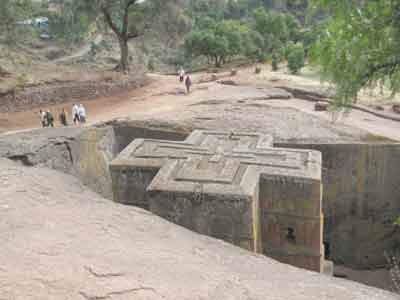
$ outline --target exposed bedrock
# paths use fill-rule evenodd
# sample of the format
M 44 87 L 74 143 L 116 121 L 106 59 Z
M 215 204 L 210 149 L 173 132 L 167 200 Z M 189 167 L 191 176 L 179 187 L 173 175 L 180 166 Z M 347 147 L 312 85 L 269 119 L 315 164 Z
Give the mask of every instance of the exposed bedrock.
M 110 178 L 108 170 L 108 161 L 112 159 L 117 153 L 118 149 L 115 142 L 115 137 L 112 126 L 102 128 L 60 128 L 48 130 L 39 129 L 34 131 L 2 136 L 0 139 L 0 156 L 19 162 L 26 166 L 32 166 L 47 167 L 77 176 L 85 184 L 105 197 L 111 198 L 111 191 Z
M 323 210 L 325 217 L 325 232 L 324 237 L 330 259 L 355 268 L 376 268 L 386 264 L 384 251 L 400 246 L 400 234 L 392 225 L 396 216 L 400 215 L 400 144 L 347 143 L 343 144 L 336 143 L 322 144 L 314 141 L 307 144 L 291 142 L 275 144 L 280 147 L 315 149 L 322 152 L 324 193 L 323 198 Z M 184 140 L 193 128 L 170 123 L 154 122 L 111 121 L 95 127 L 83 128 L 62 128 L 47 130 L 37 130 L 30 132 L 0 136 L 0 157 L 5 157 L 29 166 L 40 166 L 52 168 L 75 176 L 93 190 L 110 199 L 112 198 L 109 164 L 132 140 L 139 138 L 177 140 Z
M 129 299 L 142 300 L 311 300 L 331 299 L 338 300 L 397 300 L 398 295 L 342 279 L 326 276 L 292 267 L 263 256 L 254 254 L 218 240 L 195 233 L 175 225 L 139 208 L 120 205 L 106 200 L 82 185 L 76 178 L 47 168 L 25 167 L 0 158 L 0 299 L 49 300 L 73 299 L 78 300 L 125 300 Z

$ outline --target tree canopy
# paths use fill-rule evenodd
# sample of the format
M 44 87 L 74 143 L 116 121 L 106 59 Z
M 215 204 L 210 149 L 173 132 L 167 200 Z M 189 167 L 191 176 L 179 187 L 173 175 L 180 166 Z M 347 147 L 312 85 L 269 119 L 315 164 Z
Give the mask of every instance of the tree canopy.
M 224 10 L 225 14 L 218 12 L 221 4 L 215 3 L 211 3 L 207 0 L 202 0 L 193 5 L 191 14 L 194 19 L 194 25 L 193 29 L 187 36 L 185 40 L 185 50 L 191 57 L 205 56 L 217 66 L 220 66 L 227 61 L 237 56 L 247 57 L 252 60 L 262 61 L 269 56 L 271 58 L 274 53 L 276 58 L 282 58 L 284 50 L 289 42 L 296 42 L 302 39 L 301 25 L 296 18 L 289 14 L 272 11 L 268 11 L 262 6 L 249 13 L 247 18 L 236 19 L 242 12 L 242 8 L 245 4 L 249 5 L 251 1 L 230 1 L 224 2 L 226 6 Z
M 195 29 L 187 36 L 185 43 L 185 47 L 188 54 L 195 57 L 200 56 L 205 56 L 218 67 L 222 65 L 226 60 L 241 53 L 242 49 L 242 32 L 244 33 L 245 29 L 243 30 L 238 22 L 230 20 L 217 22 L 207 16 L 203 19 L 199 19 Z
M 361 89 L 378 84 L 384 84 L 394 93 L 398 92 L 400 85 L 400 54 L 398 50 L 400 45 L 400 1 L 394 0 L 364 1 L 330 0 L 314 0 L 314 9 L 321 8 L 329 10 L 332 16 L 324 33 L 319 40 L 313 50 L 313 61 L 321 66 L 323 78 L 333 83 L 337 91 L 336 104 L 341 107 L 347 107 L 357 100 L 357 96 Z
M 32 16 L 32 2 L 29 0 L 0 0 L 0 31 L 5 34 L 0 34 L 0 37 L 6 37 L 9 43 L 15 40 L 15 32 L 18 27 L 18 22 L 22 21 Z

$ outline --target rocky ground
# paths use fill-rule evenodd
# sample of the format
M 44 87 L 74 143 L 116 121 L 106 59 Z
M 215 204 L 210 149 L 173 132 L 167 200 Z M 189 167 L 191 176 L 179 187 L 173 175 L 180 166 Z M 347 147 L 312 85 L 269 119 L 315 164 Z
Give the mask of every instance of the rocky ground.
M 147 120 L 152 119 L 176 122 L 199 128 L 223 128 L 229 130 L 256 130 L 273 134 L 277 139 L 288 140 L 302 140 L 326 142 L 331 141 L 353 141 L 380 140 L 379 136 L 394 140 L 400 140 L 400 122 L 388 120 L 363 112 L 354 110 L 346 117 L 332 124 L 332 114 L 328 112 L 315 112 L 313 108 L 314 103 L 305 100 L 281 88 L 287 84 L 293 84 L 284 79 L 269 81 L 265 79 L 264 73 L 256 75 L 251 68 L 241 70 L 237 76 L 230 78 L 225 74 L 218 74 L 221 78 L 217 81 L 211 81 L 211 74 L 202 73 L 193 75 L 195 83 L 191 95 L 185 95 L 184 87 L 178 83 L 176 77 L 172 76 L 150 75 L 151 83 L 145 87 L 131 91 L 127 91 L 116 96 L 99 98 L 95 101 L 82 101 L 88 108 L 90 124 L 117 118 L 128 118 L 136 120 Z M 0 131 L 18 130 L 35 127 L 39 124 L 36 110 L 17 113 L 0 114 Z M 62 108 L 71 105 L 59 104 L 61 105 L 44 106 L 57 114 Z M 250 78 L 253 83 L 249 85 Z
M 0 170 L 0 238 L 6 241 L 4 248 L 0 249 L 0 299 L 150 299 L 396 299 L 391 295 L 349 282 L 322 277 L 295 269 L 186 231 L 139 210 L 106 202 L 98 195 L 83 187 L 84 183 L 104 196 L 110 198 L 107 164 L 118 150 L 109 145 L 120 143 L 113 140 L 108 129 L 102 125 L 96 129 L 75 127 L 30 131 L 39 125 L 37 109 L 28 111 L 0 113 L 0 132 L 7 133 L 0 138 L 0 157 L 7 157 L 32 168 L 23 168 L 3 159 Z M 195 128 L 203 128 L 239 131 L 257 131 L 272 134 L 277 142 L 377 142 L 400 141 L 400 123 L 356 110 L 332 124 L 332 113 L 314 111 L 314 103 L 286 87 L 297 85 L 307 86 L 307 91 L 322 91 L 319 84 L 287 75 L 265 71 L 256 76 L 252 67 L 239 70 L 238 76 L 230 77 L 228 73 L 219 74 L 215 82 L 207 72 L 193 75 L 194 85 L 191 93 L 186 96 L 183 87 L 174 76 L 149 75 L 150 84 L 141 88 L 82 102 L 88 107 L 90 126 L 114 119 L 133 120 L 144 127 L 157 125 L 159 130 L 167 131 L 173 129 L 186 134 Z M 380 275 L 340 269 L 349 278 L 383 288 L 390 288 L 390 279 L 384 269 Z M 57 112 L 71 104 L 60 103 L 41 107 Z M 80 180 L 49 170 L 46 167 L 77 176 Z M 188 283 L 182 284 L 182 278 L 188 279 Z M 10 133 L 25 131 L 16 135 Z
M 104 199 L 86 188 L 76 178 L 44 168 L 23 167 L 8 160 L 0 160 L 0 237 L 2 244 L 0 251 L 0 299 L 80 299 L 84 300 L 105 299 L 211 299 L 314 300 L 328 299 L 347 300 L 398 300 L 396 295 L 345 280 L 333 278 L 302 270 L 248 252 L 218 240 L 199 235 L 165 221 L 138 208 L 121 206 Z

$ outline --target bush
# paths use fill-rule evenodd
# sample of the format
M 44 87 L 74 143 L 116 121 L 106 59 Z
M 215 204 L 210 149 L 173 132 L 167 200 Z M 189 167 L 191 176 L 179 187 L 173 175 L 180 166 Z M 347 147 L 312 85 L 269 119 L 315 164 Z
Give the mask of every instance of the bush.
M 153 58 L 151 58 L 148 60 L 147 69 L 152 72 L 155 70 L 155 62 Z
M 273 71 L 277 71 L 278 69 L 279 59 L 277 54 L 275 53 L 272 54 L 272 59 L 271 63 L 272 65 L 272 69 Z
M 288 67 L 289 69 L 292 74 L 296 74 L 304 67 L 305 63 L 305 53 L 304 48 L 302 44 L 296 44 L 291 47 L 291 48 L 288 55 Z
M 16 88 L 21 89 L 23 90 L 28 83 L 29 83 L 29 79 L 27 74 L 23 73 L 18 75 L 17 74 L 16 81 Z
M 102 49 L 100 49 L 101 47 L 94 42 L 92 41 L 90 45 L 90 52 L 89 52 L 92 57 L 96 56 L 96 54 Z

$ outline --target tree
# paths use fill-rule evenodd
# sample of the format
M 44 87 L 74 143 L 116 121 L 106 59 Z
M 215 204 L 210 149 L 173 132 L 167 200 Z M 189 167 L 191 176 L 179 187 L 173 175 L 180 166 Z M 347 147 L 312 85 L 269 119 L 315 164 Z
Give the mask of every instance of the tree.
M 7 40 L 7 42 L 16 42 L 19 35 L 15 34 L 16 31 L 19 26 L 18 23 L 23 21 L 26 19 L 31 17 L 32 8 L 32 2 L 29 0 L 0 0 L 0 31 L 5 35 L 0 37 L 5 37 Z
M 352 103 L 356 101 L 359 91 L 364 88 L 379 83 L 387 85 L 393 94 L 399 91 L 400 85 L 400 30 L 400 1 L 388 0 L 373 1 L 323 0 L 313 0 L 314 9 L 322 8 L 327 9 L 331 12 L 332 18 L 326 30 L 317 43 L 312 52 L 313 61 L 321 67 L 323 78 L 333 83 L 336 87 L 336 104 L 340 107 L 348 107 Z
M 66 44 L 74 44 L 82 41 L 85 37 L 89 27 L 97 19 L 97 15 L 91 13 L 87 10 L 85 10 L 80 1 L 65 1 L 62 12 L 52 12 L 48 13 L 49 23 L 49 32 L 51 36 L 55 37 L 58 41 L 62 41 Z
M 199 19 L 195 28 L 185 39 L 185 49 L 187 54 L 193 57 L 204 56 L 208 58 L 208 60 L 213 62 L 216 67 L 219 67 L 228 60 L 242 53 L 242 38 L 241 33 L 243 29 L 239 23 L 235 21 L 226 21 L 216 22 L 212 19 L 206 16 L 205 18 Z
M 272 59 L 271 63 L 272 69 L 273 71 L 277 71 L 279 66 L 279 59 L 277 54 L 275 53 L 272 54 Z
M 108 26 L 114 33 L 118 39 L 120 50 L 120 61 L 116 69 L 122 71 L 129 71 L 129 53 L 128 42 L 130 39 L 138 37 L 141 33 L 128 31 L 130 30 L 129 24 L 129 13 L 138 8 L 140 0 L 97 0 L 96 3 L 98 8 L 102 14 L 105 22 Z M 88 0 L 86 1 L 95 2 L 92 0 Z
M 226 0 L 190 0 L 188 7 L 188 15 L 192 17 L 195 21 L 199 18 L 209 17 L 217 21 L 223 20 L 226 6 Z
M 150 27 L 150 21 L 154 19 L 156 16 L 166 5 L 174 0 L 118 0 L 70 0 L 80 4 L 81 9 L 94 16 L 102 16 L 105 23 L 112 31 L 116 36 L 118 40 L 120 49 L 120 61 L 115 70 L 125 71 L 129 71 L 129 49 L 128 44 L 129 40 L 142 36 L 146 30 Z
M 305 53 L 304 48 L 302 44 L 298 43 L 299 44 L 293 44 L 288 51 L 288 55 L 287 57 L 288 63 L 288 67 L 290 71 L 292 74 L 296 74 L 304 67 L 305 61 Z
M 263 50 L 269 53 L 276 52 L 280 52 L 281 50 L 290 38 L 290 33 L 288 27 L 286 23 L 286 17 L 284 14 L 273 12 L 268 12 L 263 8 L 259 8 L 254 11 L 253 16 L 253 27 L 257 32 L 261 34 L 265 42 L 264 44 L 265 48 Z
M 263 37 L 257 32 L 253 30 L 248 26 L 241 26 L 241 31 L 240 31 L 242 43 L 242 54 L 249 59 L 254 60 L 262 63 L 265 59 L 265 53 L 263 50 L 265 46 L 265 42 Z

